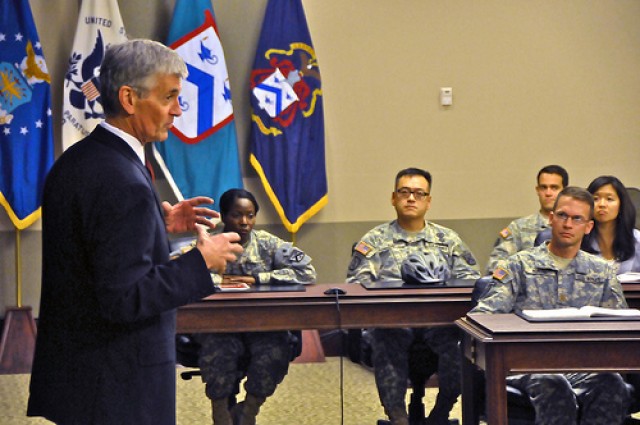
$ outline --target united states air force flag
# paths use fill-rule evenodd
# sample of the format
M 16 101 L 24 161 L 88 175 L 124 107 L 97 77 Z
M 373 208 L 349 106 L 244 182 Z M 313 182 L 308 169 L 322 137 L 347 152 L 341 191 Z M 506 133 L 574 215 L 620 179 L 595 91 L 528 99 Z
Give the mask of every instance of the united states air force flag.
M 106 48 L 111 44 L 116 44 L 126 41 L 126 35 L 122 19 L 119 10 L 117 0 L 83 0 L 79 15 L 77 27 L 64 84 L 63 95 L 63 108 L 62 145 L 65 150 L 70 146 L 88 135 L 104 117 L 99 90 L 99 71 Z
M 27 0 L 6 1 L 0 2 L 0 203 L 6 210 L 10 219 L 16 228 L 22 230 L 34 223 L 40 216 L 40 200 L 45 177 L 53 162 L 53 144 L 50 99 L 50 78 L 29 5 Z
M 320 74 L 316 55 L 311 40 L 301 0 L 269 0 L 265 14 L 262 30 L 250 79 L 252 115 L 251 142 L 251 163 L 259 175 L 267 193 L 286 228 L 293 234 L 297 233 L 302 224 L 318 212 L 328 202 L 325 162 L 323 106 Z
M 180 100 L 182 115 L 175 120 L 167 141 L 153 144 L 161 157 L 159 162 L 166 167 L 179 190 L 178 199 L 206 195 L 217 201 L 223 192 L 231 188 L 242 188 L 243 184 L 240 169 L 230 85 L 223 49 L 218 33 L 210 0 L 177 0 L 169 35 L 168 45 L 177 51 L 185 61 L 189 75 L 183 82 Z

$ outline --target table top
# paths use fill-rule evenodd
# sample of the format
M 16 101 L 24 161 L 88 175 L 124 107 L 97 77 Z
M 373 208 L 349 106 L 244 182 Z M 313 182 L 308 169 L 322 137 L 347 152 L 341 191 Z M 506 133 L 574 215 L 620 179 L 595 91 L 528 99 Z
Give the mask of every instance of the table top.
M 459 287 L 433 286 L 416 289 L 381 289 L 367 290 L 360 284 L 310 284 L 301 292 L 222 292 L 216 293 L 198 302 L 178 308 L 178 332 L 250 331 L 288 329 L 324 329 L 380 327 L 410 327 L 451 325 L 455 319 L 464 316 L 470 307 L 472 287 Z M 329 288 L 338 288 L 345 291 L 345 295 L 323 294 Z
M 182 307 L 187 309 L 202 303 L 212 302 L 227 302 L 251 300 L 309 300 L 314 299 L 323 300 L 334 299 L 336 295 L 325 295 L 324 290 L 331 288 L 341 288 L 347 293 L 339 296 L 341 301 L 353 301 L 358 299 L 383 297 L 400 299 L 406 297 L 422 297 L 426 296 L 433 297 L 454 296 L 458 297 L 463 296 L 470 297 L 474 288 L 466 286 L 451 286 L 437 285 L 418 288 L 367 289 L 359 284 L 338 283 L 334 284 L 326 283 L 306 285 L 304 291 L 268 291 L 252 292 L 248 291 L 228 292 L 217 292 L 205 298 L 199 302 Z M 636 284 L 622 284 L 626 298 L 640 298 L 640 283 Z
M 178 308 L 177 332 L 210 332 L 276 330 L 289 329 L 320 329 L 382 327 L 412 327 L 449 325 L 469 312 L 473 288 L 466 286 L 452 286 L 436 285 L 417 288 L 367 289 L 360 284 L 322 283 L 305 286 L 304 291 L 252 292 L 217 292 L 203 300 Z M 640 305 L 640 284 L 624 284 L 625 295 L 631 307 Z M 345 295 L 323 294 L 328 288 L 339 288 L 345 291 Z
M 593 321 L 566 321 L 530 322 L 515 314 L 496 314 L 474 313 L 456 321 L 456 324 L 474 338 L 484 343 L 503 342 L 518 340 L 534 341 L 539 340 L 549 341 L 559 339 L 567 341 L 574 340 L 604 340 L 609 339 L 622 340 L 626 339 L 633 340 L 640 338 L 640 321 L 619 320 Z
M 366 298 L 391 297 L 396 298 L 423 296 L 445 296 L 449 295 L 462 296 L 470 296 L 474 288 L 467 286 L 453 286 L 437 285 L 414 288 L 365 289 L 361 284 L 333 283 L 305 285 L 305 291 L 263 291 L 255 292 L 249 291 L 217 292 L 205 298 L 201 302 L 213 302 L 234 300 L 239 301 L 243 299 L 259 300 L 274 299 L 282 300 L 293 299 L 313 299 L 330 300 L 336 297 L 332 294 L 328 295 L 323 292 L 333 287 L 341 289 L 346 293 L 339 296 L 340 300 L 345 301 Z

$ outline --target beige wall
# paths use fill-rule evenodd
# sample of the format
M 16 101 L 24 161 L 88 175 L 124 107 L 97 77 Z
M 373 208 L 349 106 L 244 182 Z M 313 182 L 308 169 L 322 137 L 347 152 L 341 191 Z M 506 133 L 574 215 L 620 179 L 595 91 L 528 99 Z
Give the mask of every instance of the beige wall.
M 329 203 L 297 236 L 298 243 L 313 256 L 322 282 L 341 280 L 348 260 L 349 244 L 376 223 L 394 218 L 389 200 L 396 171 L 409 165 L 427 168 L 434 174 L 433 203 L 428 217 L 458 230 L 483 263 L 497 230 L 512 218 L 533 212 L 538 207 L 533 189 L 537 170 L 548 163 L 560 163 L 568 169 L 573 184 L 585 185 L 598 174 L 615 174 L 630 186 L 640 186 L 640 119 L 640 2 L 633 0 L 396 0 L 303 0 L 323 77 Z M 213 4 L 229 68 L 246 186 L 257 194 L 262 206 L 259 222 L 276 230 L 278 221 L 247 161 L 248 111 L 248 77 L 267 0 L 214 0 Z M 54 118 L 60 120 L 62 83 L 77 21 L 79 0 L 30 0 L 52 78 Z M 119 1 L 125 25 L 130 37 L 166 38 L 174 0 Z M 15 236 L 6 214 L 0 211 L 0 309 L 15 304 L 14 267 Z M 38 307 L 40 263 L 39 222 L 23 234 L 24 303 Z M 438 105 L 439 87 L 453 87 L 454 103 L 450 108 Z M 55 135 L 59 153 L 59 127 Z

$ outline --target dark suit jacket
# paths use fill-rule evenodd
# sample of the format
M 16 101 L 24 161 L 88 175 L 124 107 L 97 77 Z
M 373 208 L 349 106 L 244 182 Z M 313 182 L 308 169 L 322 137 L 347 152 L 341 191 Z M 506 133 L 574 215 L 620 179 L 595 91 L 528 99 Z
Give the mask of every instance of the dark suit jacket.
M 35 354 L 31 378 L 28 416 L 42 416 L 61 424 L 175 424 L 175 310 L 178 306 L 195 301 L 213 292 L 213 285 L 203 257 L 195 249 L 173 261 L 169 261 L 169 250 L 163 214 L 148 174 L 140 160 L 126 143 L 99 125 L 87 138 L 68 149 L 55 163 L 46 180 L 43 201 L 43 260 L 41 301 Z

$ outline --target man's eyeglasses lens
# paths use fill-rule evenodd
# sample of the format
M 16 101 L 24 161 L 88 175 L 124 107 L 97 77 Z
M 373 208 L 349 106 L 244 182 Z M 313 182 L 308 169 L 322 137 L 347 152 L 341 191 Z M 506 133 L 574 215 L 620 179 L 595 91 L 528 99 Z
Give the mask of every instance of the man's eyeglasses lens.
M 564 212 L 558 212 L 554 214 L 557 218 L 565 222 L 566 222 L 571 218 L 572 222 L 577 225 L 585 224 L 588 220 L 584 217 L 579 215 L 574 216 L 570 216 Z
M 406 199 L 408 198 L 413 194 L 415 199 L 419 201 L 425 200 L 429 193 L 421 190 L 416 190 L 414 191 L 407 188 L 401 188 L 396 191 L 400 198 Z

